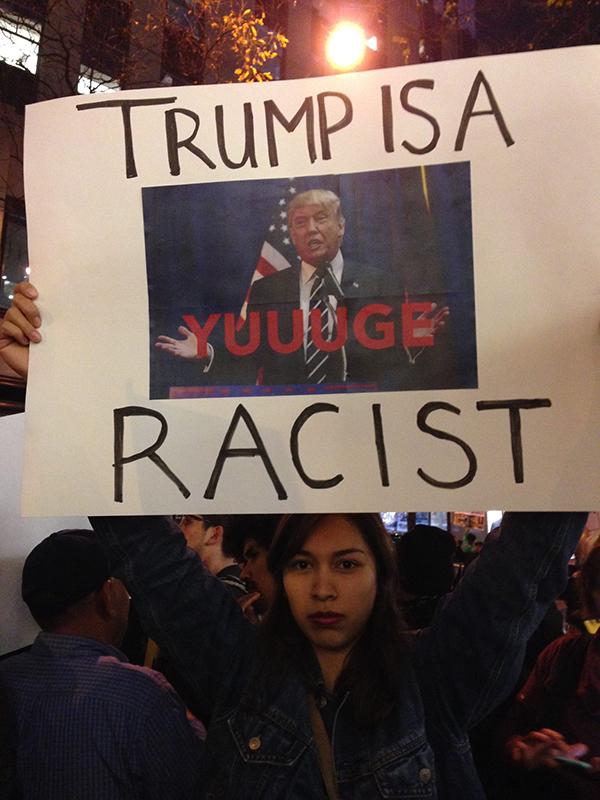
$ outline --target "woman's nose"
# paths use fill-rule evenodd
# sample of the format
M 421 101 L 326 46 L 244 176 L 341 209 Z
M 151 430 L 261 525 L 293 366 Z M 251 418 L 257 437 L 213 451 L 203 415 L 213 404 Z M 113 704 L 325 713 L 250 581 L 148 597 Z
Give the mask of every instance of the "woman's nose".
M 312 593 L 315 598 L 321 600 L 331 599 L 337 595 L 334 582 L 333 577 L 328 570 L 317 570 L 314 575 L 312 590 Z

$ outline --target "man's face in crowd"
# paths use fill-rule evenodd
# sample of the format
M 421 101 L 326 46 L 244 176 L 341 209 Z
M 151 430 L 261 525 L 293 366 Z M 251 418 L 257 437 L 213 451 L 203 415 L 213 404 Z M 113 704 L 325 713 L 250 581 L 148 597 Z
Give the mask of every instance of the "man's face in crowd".
M 268 551 L 253 538 L 247 538 L 244 544 L 243 553 L 243 559 L 240 577 L 247 582 L 249 592 L 258 591 L 261 595 L 261 601 L 256 604 L 257 610 L 262 613 L 267 610 L 273 599 L 275 588 L 275 581 L 268 568 L 267 561 Z
M 210 530 L 213 526 L 206 523 L 204 519 L 201 515 L 184 515 L 179 523 L 180 528 L 183 532 L 188 548 L 194 551 L 202 560 L 204 551 Z
M 345 223 L 336 213 L 336 207 L 332 204 L 308 204 L 299 206 L 293 210 L 289 223 L 289 228 L 292 241 L 298 254 L 303 261 L 315 266 L 332 260 L 340 248 L 344 233 Z
M 129 619 L 130 604 L 131 598 L 125 586 L 121 580 L 117 578 L 112 577 L 108 579 L 111 602 L 111 608 L 113 612 L 114 638 L 114 642 L 117 647 L 121 645 L 127 630 Z

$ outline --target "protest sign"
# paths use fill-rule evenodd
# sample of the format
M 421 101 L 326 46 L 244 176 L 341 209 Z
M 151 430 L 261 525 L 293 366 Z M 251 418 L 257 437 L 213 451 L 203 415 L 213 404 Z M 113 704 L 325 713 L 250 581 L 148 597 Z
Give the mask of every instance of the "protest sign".
M 600 228 L 598 217 L 600 103 L 597 90 L 600 47 L 587 47 L 414 66 L 266 85 L 180 87 L 55 100 L 26 109 L 26 191 L 32 270 L 44 316 L 44 341 L 32 352 L 23 506 L 28 514 L 236 512 L 480 508 L 565 509 L 597 506 L 599 478 L 596 454 L 600 439 Z

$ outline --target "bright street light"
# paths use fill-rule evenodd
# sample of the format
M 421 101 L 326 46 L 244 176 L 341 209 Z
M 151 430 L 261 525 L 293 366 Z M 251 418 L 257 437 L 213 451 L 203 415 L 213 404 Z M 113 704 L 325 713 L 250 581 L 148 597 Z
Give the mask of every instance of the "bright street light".
M 358 24 L 346 21 L 336 24 L 328 36 L 326 44 L 326 57 L 331 66 L 338 70 L 350 70 L 358 65 L 364 58 L 367 43 L 364 29 Z

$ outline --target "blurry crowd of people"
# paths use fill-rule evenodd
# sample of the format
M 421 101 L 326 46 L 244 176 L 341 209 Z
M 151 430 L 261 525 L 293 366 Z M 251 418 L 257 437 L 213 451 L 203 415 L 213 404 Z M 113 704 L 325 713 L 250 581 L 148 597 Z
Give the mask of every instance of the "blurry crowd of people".
M 194 562 L 195 587 L 181 575 L 172 582 L 169 548 L 151 558 L 153 577 L 136 572 L 136 554 L 123 558 L 111 536 L 138 537 L 152 518 L 93 521 L 96 531 L 59 531 L 37 545 L 24 563 L 22 595 L 42 630 L 30 650 L 0 662 L 3 715 L 1 775 L 6 798 L 210 797 L 212 765 L 205 732 L 218 728 L 217 743 L 223 735 L 217 696 L 238 670 L 233 652 L 261 653 L 261 682 L 233 682 L 234 696 L 258 703 L 280 684 L 294 662 L 315 695 L 318 724 L 311 720 L 320 771 L 294 789 L 293 781 L 267 797 L 376 797 L 361 792 L 327 756 L 329 742 L 346 697 L 358 731 L 388 726 L 397 686 L 390 685 L 388 667 L 403 670 L 422 645 L 430 658 L 442 658 L 423 643 L 442 625 L 449 658 L 458 658 L 456 648 L 463 648 L 461 683 L 443 685 L 450 706 L 452 692 L 471 684 L 472 721 L 467 724 L 481 788 L 463 774 L 457 789 L 461 767 L 444 764 L 434 745 L 435 762 L 424 751 L 417 772 L 408 780 L 424 789 L 423 797 L 486 797 L 490 800 L 592 800 L 600 790 L 600 545 L 580 547 L 566 587 L 528 627 L 526 606 L 513 610 L 513 642 L 503 642 L 516 659 L 487 705 L 476 692 L 482 679 L 479 650 L 485 651 L 502 621 L 489 616 L 485 597 L 473 593 L 481 558 L 493 541 L 474 549 L 471 536 L 458 543 L 448 531 L 422 524 L 393 540 L 375 515 L 191 515 L 165 520 L 156 541 L 179 542 L 179 560 Z M 365 620 L 337 661 L 335 645 L 353 602 L 364 600 L 362 583 L 354 584 L 342 607 L 336 605 L 350 574 L 367 573 L 371 558 L 376 576 L 370 614 L 380 614 L 371 630 Z M 268 736 L 265 726 L 236 715 L 225 719 L 249 762 L 259 761 Z M 230 779 L 235 798 L 263 797 L 253 779 Z M 172 596 L 173 606 L 144 597 L 153 580 L 184 597 Z M 493 593 L 520 594 L 506 562 Z M 318 668 L 290 633 L 297 628 L 312 644 Z M 189 618 L 206 627 L 210 645 L 190 637 Z M 196 588 L 217 604 L 209 609 L 187 607 L 197 602 Z M 206 648 L 218 647 L 230 654 L 224 662 L 206 656 Z M 295 601 L 295 585 L 308 581 L 316 584 Z M 189 667 L 197 656 L 207 662 L 202 675 Z M 264 759 L 276 763 L 282 754 L 271 746 Z M 245 624 L 261 633 L 249 646 Z M 337 537 L 344 546 L 333 554 L 327 543 Z M 317 578 L 333 560 L 333 578 Z M 503 526 L 489 537 L 498 544 L 503 540 Z M 244 757 L 227 766 L 243 773 Z M 242 676 L 253 675 L 250 662 L 243 661 Z M 447 672 L 457 679 L 446 662 L 431 670 Z M 141 619 L 130 613 L 130 592 Z M 462 626 L 446 611 L 454 606 Z M 491 580 L 482 560 L 482 580 Z M 493 666 L 483 678 L 488 690 Z M 436 777 L 438 794 L 429 791 Z M 308 605 L 298 613 L 294 602 Z M 372 659 L 391 662 L 376 667 Z

